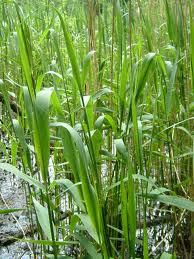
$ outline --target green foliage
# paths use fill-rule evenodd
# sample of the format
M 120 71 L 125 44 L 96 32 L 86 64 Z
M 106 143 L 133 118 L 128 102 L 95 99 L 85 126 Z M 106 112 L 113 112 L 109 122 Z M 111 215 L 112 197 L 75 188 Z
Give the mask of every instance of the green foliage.
M 169 241 L 174 255 L 165 253 L 156 256 L 161 258 L 174 258 L 175 253 L 182 258 L 187 258 L 185 252 L 178 250 L 179 243 L 184 244 L 182 224 L 189 219 L 188 211 L 194 212 L 192 185 L 194 174 L 193 128 L 194 62 L 194 26 L 193 15 L 194 7 L 192 1 L 113 0 L 63 1 L 33 1 L 27 3 L 23 1 L 5 1 L 0 4 L 1 17 L 0 50 L 1 67 L 0 72 L 0 91 L 2 140 L 0 144 L 1 159 L 0 170 L 13 174 L 21 179 L 27 186 L 28 212 L 36 215 L 37 235 L 22 241 L 37 246 L 37 251 L 42 251 L 42 258 L 67 258 L 66 247 L 71 246 L 76 252 L 75 258 L 149 258 L 156 257 L 152 249 L 154 246 L 160 252 L 164 249 L 165 235 L 161 237 L 160 243 L 154 235 L 151 245 L 149 238 L 148 215 L 152 219 L 154 208 L 171 216 L 172 222 L 163 223 L 162 218 L 159 226 L 164 234 L 166 226 L 171 227 L 174 240 Z M 0 214 L 11 213 L 21 209 L 10 208 L 5 210 L 0 210 Z M 4 136 L 8 137 L 8 142 L 4 144 Z M 139 255 L 137 251 L 138 244 L 141 250 Z

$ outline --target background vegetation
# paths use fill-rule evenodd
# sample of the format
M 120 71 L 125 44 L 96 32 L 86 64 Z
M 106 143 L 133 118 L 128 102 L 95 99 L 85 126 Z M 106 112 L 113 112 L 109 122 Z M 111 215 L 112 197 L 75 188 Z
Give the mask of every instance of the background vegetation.
M 194 75 L 194 21 L 192 0 L 135 0 L 100 0 L 10 1 L 2 0 L 0 6 L 0 55 L 1 59 L 0 78 L 1 124 L 1 159 L 0 168 L 21 178 L 25 184 L 29 220 L 32 226 L 37 225 L 36 230 L 32 232 L 32 238 L 21 241 L 31 243 L 34 256 L 38 251 L 40 257 L 57 258 L 67 258 L 67 247 L 73 248 L 70 257 L 79 258 L 167 258 L 179 256 L 183 258 L 192 258 L 193 245 L 194 205 L 193 201 L 194 161 L 193 113 Z M 149 225 L 154 225 L 154 232 L 150 234 Z M 173 255 L 165 253 L 167 241 L 169 245 L 168 252 Z

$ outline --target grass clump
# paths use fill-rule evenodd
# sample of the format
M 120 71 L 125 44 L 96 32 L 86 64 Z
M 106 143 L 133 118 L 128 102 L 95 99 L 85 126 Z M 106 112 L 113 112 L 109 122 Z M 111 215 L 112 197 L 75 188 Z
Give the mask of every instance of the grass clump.
M 1 128 L 8 137 L 12 152 L 2 148 L 3 157 L 0 164 L 0 168 L 18 176 L 25 182 L 30 223 L 37 225 L 37 230 L 33 238 L 21 240 L 32 244 L 34 254 L 41 251 L 40 257 L 57 258 L 67 255 L 67 247 L 71 246 L 76 258 L 135 258 L 139 256 L 143 258 L 179 256 L 191 259 L 193 248 L 193 235 L 192 231 L 194 206 L 193 199 L 194 160 L 193 151 L 193 55 L 193 1 L 133 1 L 129 0 L 41 1 L 34 0 L 30 2 L 0 2 L 2 28 L 0 36 L 1 69 L 0 100 L 2 105 Z M 151 224 L 155 231 L 150 241 L 149 237 Z M 159 225 L 161 242 L 157 241 L 158 236 L 157 231 Z M 188 233 L 184 234 L 185 221 L 188 226 Z M 170 231 L 169 238 L 165 236 L 165 228 Z M 165 251 L 166 241 L 170 247 L 169 251 Z M 18 163 L 22 165 L 19 171 Z M 9 208 L 13 211 L 18 208 Z M 189 245 L 186 238 L 190 239 Z

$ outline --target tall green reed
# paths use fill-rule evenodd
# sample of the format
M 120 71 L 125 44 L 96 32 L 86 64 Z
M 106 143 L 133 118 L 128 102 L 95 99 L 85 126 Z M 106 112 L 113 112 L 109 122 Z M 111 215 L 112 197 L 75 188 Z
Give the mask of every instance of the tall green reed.
M 191 95 L 193 78 L 192 62 L 192 3 L 179 1 L 158 1 L 158 5 L 150 1 L 90 1 L 78 1 L 21 3 L 14 6 L 11 2 L 1 4 L 2 17 L 0 21 L 5 23 L 0 41 L 3 68 L 0 72 L 5 85 L 1 89 L 9 120 L 3 114 L 2 123 L 7 132 L 16 132 L 13 141 L 18 141 L 18 159 L 23 161 L 23 168 L 22 172 L 7 164 L 0 164 L 1 168 L 20 176 L 28 184 L 29 202 L 33 205 L 38 225 L 38 240 L 33 239 L 25 241 L 43 246 L 44 256 L 51 254 L 56 258 L 66 252 L 62 249 L 68 245 L 80 246 L 76 256 L 89 255 L 93 258 L 101 257 L 106 258 L 124 257 L 128 255 L 134 259 L 137 255 L 137 245 L 143 238 L 141 256 L 148 258 L 153 255 L 148 242 L 148 214 L 153 215 L 151 206 L 155 201 L 181 208 L 176 210 L 173 206 L 170 213 L 174 218 L 174 246 L 172 252 L 178 252 L 179 239 L 178 232 L 179 223 L 175 216 L 182 215 L 182 209 L 193 211 L 193 202 L 178 196 L 190 197 L 188 185 L 193 177 L 190 173 L 193 155 L 192 120 L 192 99 Z M 14 92 L 21 111 L 14 120 L 11 105 L 10 92 Z M 49 172 L 49 163 L 53 159 L 52 176 Z M 37 167 L 36 171 L 31 160 L 34 155 Z M 63 204 L 68 192 L 68 206 Z M 61 219 L 61 207 L 66 219 Z M 136 236 L 140 224 L 140 237 Z M 14 44 L 12 33 L 17 36 Z M 165 224 L 161 223 L 161 228 L 165 228 Z M 13 164 L 17 167 L 14 157 Z M 12 157 L 15 152 L 13 146 Z

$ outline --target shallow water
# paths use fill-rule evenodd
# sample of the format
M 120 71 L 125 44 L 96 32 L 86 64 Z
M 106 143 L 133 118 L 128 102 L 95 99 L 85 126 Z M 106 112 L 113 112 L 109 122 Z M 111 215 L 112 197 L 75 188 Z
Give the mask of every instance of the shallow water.
M 23 243 L 16 242 L 6 245 L 5 243 L 11 243 L 8 241 L 10 237 L 13 237 L 22 232 L 21 227 L 25 233 L 29 226 L 29 222 L 25 211 L 19 211 L 12 214 L 8 214 L 0 215 L 0 258 L 4 259 L 19 258 L 29 258 L 29 248 L 27 244 Z M 13 176 L 7 173 L 0 171 L 0 209 L 15 208 L 25 208 L 26 204 L 24 190 L 19 180 L 14 178 Z
M 31 254 L 27 245 L 28 244 L 16 242 L 12 244 L 7 246 L 1 247 L 0 248 L 0 259 L 11 259 L 15 258 L 17 259 L 19 258 L 26 259 L 33 258 L 30 256 Z

